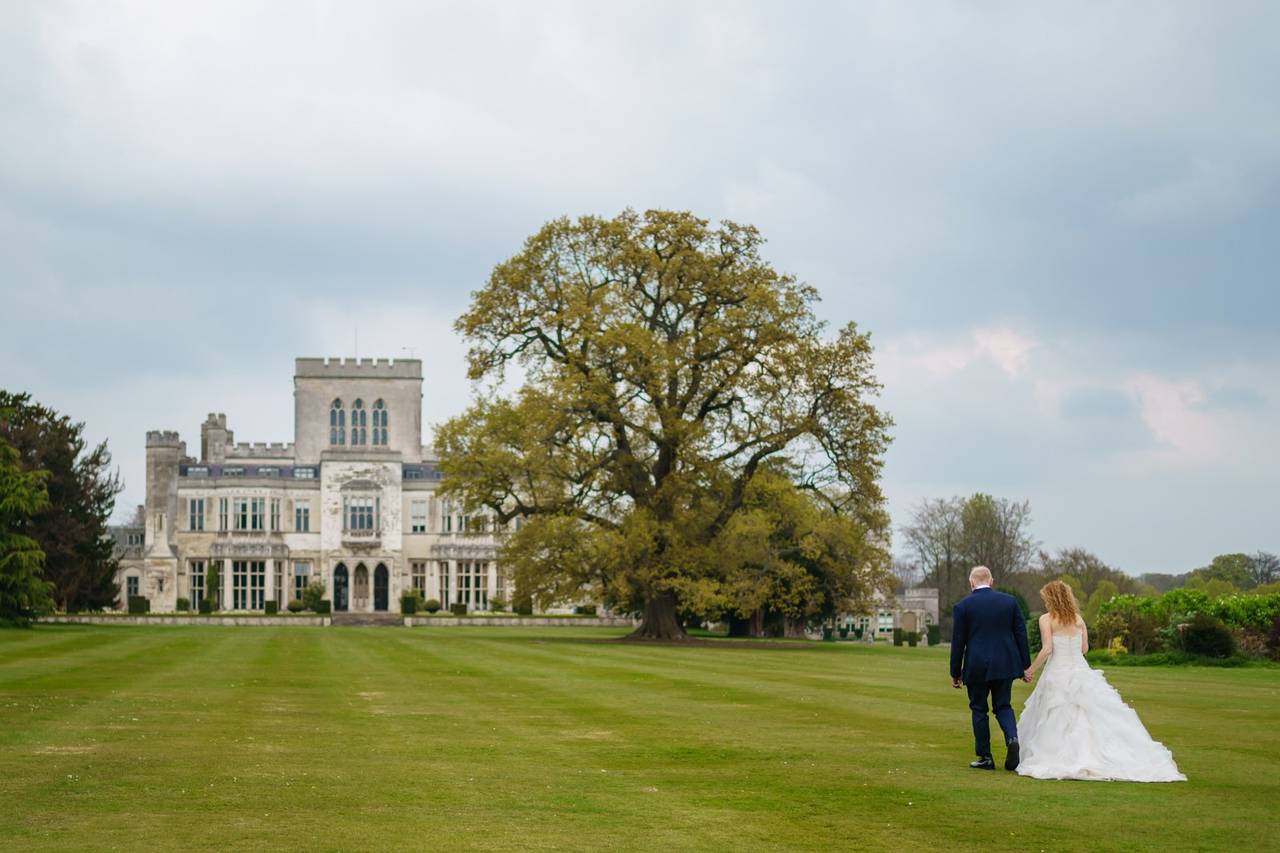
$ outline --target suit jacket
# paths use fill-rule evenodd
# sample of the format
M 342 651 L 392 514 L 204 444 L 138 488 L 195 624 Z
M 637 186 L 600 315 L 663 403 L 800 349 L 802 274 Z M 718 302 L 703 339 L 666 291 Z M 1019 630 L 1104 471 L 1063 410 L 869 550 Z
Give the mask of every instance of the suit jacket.
M 966 685 L 1021 677 L 1030 664 L 1029 647 L 1025 623 L 1018 602 L 1010 595 L 984 588 L 974 591 L 954 605 L 950 669 L 952 678 L 962 678 Z

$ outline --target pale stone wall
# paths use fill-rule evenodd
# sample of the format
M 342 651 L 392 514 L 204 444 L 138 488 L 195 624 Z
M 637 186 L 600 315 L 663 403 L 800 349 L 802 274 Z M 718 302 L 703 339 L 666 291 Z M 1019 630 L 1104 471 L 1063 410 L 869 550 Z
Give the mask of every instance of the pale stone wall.
M 348 441 L 350 437 L 352 403 L 358 398 L 362 400 L 371 425 L 374 401 L 382 398 L 388 410 L 388 450 L 398 452 L 403 462 L 420 462 L 422 450 L 421 441 L 422 373 L 420 360 L 352 359 L 302 359 L 295 360 L 295 430 L 294 453 L 300 465 L 319 461 L 323 452 L 359 452 L 346 445 L 337 449 L 329 445 L 329 410 L 334 399 L 340 399 L 344 405 Z M 376 449 L 370 441 L 363 449 Z

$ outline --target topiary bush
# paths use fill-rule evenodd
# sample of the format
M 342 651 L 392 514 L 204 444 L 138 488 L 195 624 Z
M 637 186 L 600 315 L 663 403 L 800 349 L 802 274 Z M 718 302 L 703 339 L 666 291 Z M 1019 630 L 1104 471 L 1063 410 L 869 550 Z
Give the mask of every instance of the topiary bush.
M 575 615 L 592 616 L 597 615 L 597 609 L 596 605 L 582 605 L 578 606 L 575 606 L 574 611 Z
M 434 598 L 425 600 L 423 608 L 426 612 L 434 614 L 441 609 L 441 602 Z
M 400 600 L 401 611 L 402 615 L 413 615 L 417 612 L 418 598 L 416 591 L 403 593 Z
M 464 603 L 458 602 L 450 605 L 450 613 L 456 616 L 465 616 L 467 613 L 467 605 Z
M 315 613 L 322 615 L 330 614 L 332 609 L 331 601 L 327 599 L 321 599 L 313 609 Z
M 127 607 L 128 613 L 132 615 L 139 615 L 149 613 L 149 599 L 144 596 L 128 596 Z
M 200 614 L 207 615 L 213 613 L 213 601 L 208 598 L 202 598 L 198 604 L 198 611 Z
M 301 613 L 306 609 L 305 605 L 301 599 L 290 599 L 287 603 L 286 607 L 289 613 Z
M 904 635 L 905 633 L 903 629 L 896 627 L 893 630 L 893 646 L 902 646 L 904 641 Z
M 928 646 L 936 646 L 941 644 L 941 626 L 934 624 L 927 626 L 927 630 Z
M 919 632 L 907 632 L 906 638 L 908 647 L 916 647 L 918 644 Z
M 1183 625 L 1180 632 L 1180 649 L 1190 654 L 1213 658 L 1229 658 L 1236 652 L 1236 644 L 1229 628 L 1220 620 L 1203 613 L 1195 616 L 1190 622 Z
M 275 599 L 265 600 L 264 609 L 265 614 L 270 615 L 276 615 L 279 611 L 279 605 L 278 600 Z
M 181 597 L 176 599 L 175 607 L 177 612 L 186 612 L 190 611 L 190 600 L 186 598 Z

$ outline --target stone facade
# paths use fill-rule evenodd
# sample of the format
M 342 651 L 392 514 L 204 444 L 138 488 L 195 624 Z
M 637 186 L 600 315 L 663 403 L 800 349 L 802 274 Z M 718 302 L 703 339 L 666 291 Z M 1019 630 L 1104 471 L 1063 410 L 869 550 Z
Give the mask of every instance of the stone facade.
M 277 600 L 281 610 L 313 579 L 322 582 L 335 611 L 398 612 L 400 593 L 414 587 L 447 606 L 461 602 L 469 611 L 486 610 L 494 596 L 510 601 L 511 587 L 496 561 L 495 525 L 485 517 L 468 517 L 436 495 L 441 478 L 432 449 L 421 445 L 422 367 L 420 359 L 296 359 L 294 440 L 288 444 L 236 443 L 225 414 L 212 412 L 201 427 L 199 459 L 190 456 L 176 431 L 151 431 L 146 435 L 146 501 L 138 524 L 114 528 L 121 565 L 119 576 L 121 607 L 129 594 L 147 596 L 152 612 L 174 611 L 179 597 L 195 603 L 204 595 L 211 565 L 220 566 L 220 611 L 263 611 L 266 601 Z
M 892 639 L 894 629 L 899 628 L 909 632 L 919 632 L 923 638 L 929 625 L 939 624 L 938 589 L 921 587 L 902 591 L 891 598 L 881 597 L 874 603 L 872 614 L 853 617 L 850 621 L 852 627 L 863 628 L 863 638 Z

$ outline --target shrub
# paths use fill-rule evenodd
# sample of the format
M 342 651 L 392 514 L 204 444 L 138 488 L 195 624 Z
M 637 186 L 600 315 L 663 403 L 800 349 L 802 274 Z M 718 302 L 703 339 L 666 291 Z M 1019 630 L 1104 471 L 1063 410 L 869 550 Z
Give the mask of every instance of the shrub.
M 313 609 L 316 614 L 326 615 L 330 613 L 332 608 L 330 599 L 321 599 L 316 605 Z
M 1199 614 L 1182 627 L 1180 645 L 1181 650 L 1193 655 L 1215 658 L 1229 658 L 1235 653 L 1236 645 L 1230 630 L 1222 621 L 1206 614 Z
M 901 628 L 895 627 L 893 630 L 893 646 L 902 646 L 903 644 L 905 632 Z
M 849 628 L 846 624 L 839 627 L 838 631 L 840 639 L 847 639 L 849 632 Z
M 187 612 L 191 610 L 190 600 L 183 597 L 181 597 L 176 599 L 175 609 L 179 612 Z
M 128 614 L 135 615 L 144 614 L 149 612 L 149 599 L 144 596 L 128 596 L 127 608 Z
M 1114 636 L 1111 641 L 1106 647 L 1106 651 L 1113 655 L 1124 655 L 1128 653 L 1128 649 L 1124 645 L 1121 636 Z
M 213 613 L 213 601 L 208 598 L 202 598 L 198 604 L 198 612 L 205 615 Z
M 1042 640 L 1038 618 L 1027 618 L 1025 622 L 1030 655 L 1033 657 L 1037 655 L 1041 649 L 1042 645 Z
M 401 612 L 404 615 L 414 615 L 417 609 L 418 597 L 416 590 L 411 592 L 407 592 L 402 595 L 400 600 Z
M 300 613 L 306 609 L 304 602 L 300 599 L 290 599 L 286 606 L 289 613 Z
M 489 599 L 489 609 L 495 612 L 501 612 L 505 611 L 507 604 L 506 600 L 500 596 L 494 596 Z
M 512 608 L 515 613 L 519 615 L 532 615 L 533 611 L 533 603 L 531 595 L 518 595 L 513 598 Z
M 933 646 L 941 645 L 941 626 L 936 624 L 927 626 L 928 645 Z M 859 630 L 859 637 L 861 636 L 861 632 Z
M 854 630 L 855 638 L 861 640 L 865 630 L 861 627 L 855 627 Z M 932 639 L 932 633 L 931 636 Z
M 304 590 L 302 599 L 306 609 L 319 613 L 328 611 L 327 609 L 322 612 L 320 608 L 325 596 L 325 586 L 320 580 L 313 580 Z
M 1274 660 L 1280 660 L 1280 615 L 1274 620 L 1267 637 L 1267 642 L 1268 656 Z
M 574 608 L 575 615 L 594 616 L 597 614 L 597 609 L 596 605 L 581 605 Z
M 918 644 L 919 632 L 907 632 L 907 643 L 909 647 L 916 647 Z
M 467 612 L 467 606 L 465 603 L 457 602 L 451 604 L 449 609 L 451 614 L 457 616 L 465 616 Z
M 441 602 L 434 598 L 425 600 L 423 607 L 424 610 L 429 613 L 437 613 L 441 608 Z
M 267 615 L 274 615 L 278 614 L 279 608 L 279 604 L 277 599 L 270 599 L 265 602 L 264 610 Z

